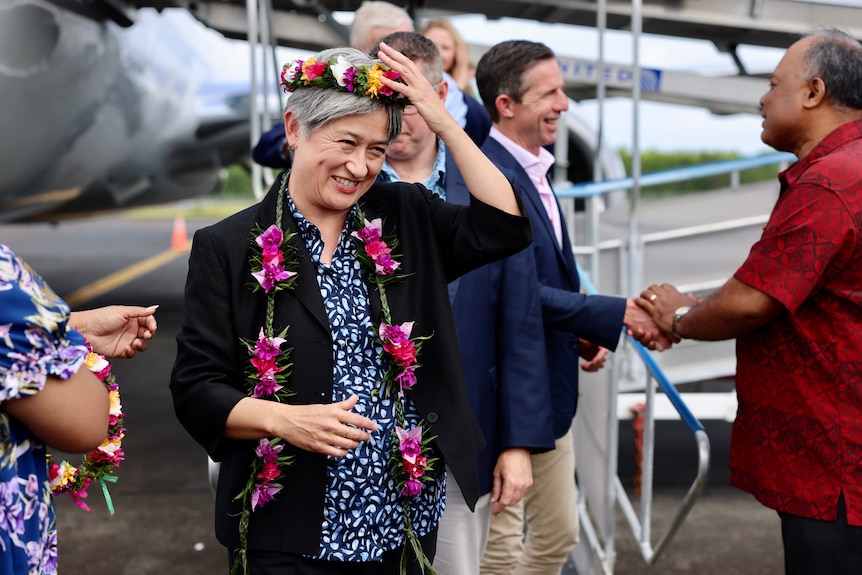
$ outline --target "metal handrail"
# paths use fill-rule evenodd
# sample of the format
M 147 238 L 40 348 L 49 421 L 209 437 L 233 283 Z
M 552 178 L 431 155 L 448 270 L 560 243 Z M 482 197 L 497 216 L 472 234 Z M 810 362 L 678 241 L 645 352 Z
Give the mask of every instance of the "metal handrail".
M 643 520 L 639 519 L 621 482 L 618 475 L 614 476 L 614 489 L 617 500 L 636 539 L 643 559 L 648 564 L 654 564 L 675 535 L 707 484 L 710 459 L 710 444 L 707 432 L 682 399 L 674 385 L 669 381 L 648 350 L 631 336 L 627 336 L 629 342 L 642 360 L 647 371 L 645 422 L 645 444 L 653 445 L 654 419 L 653 405 L 655 386 L 650 384 L 652 380 L 656 381 L 696 440 L 698 451 L 698 469 L 697 474 L 665 533 L 660 537 L 657 545 L 653 547 L 651 541 L 652 465 L 653 449 L 645 450 L 642 456 L 644 460 L 643 475 L 644 493 L 641 499 Z M 579 511 L 588 541 L 594 549 L 599 543 L 585 506 L 579 505 Z M 588 294 L 598 294 L 597 289 L 578 263 L 577 267 L 583 291 Z
M 690 180 L 727 173 L 743 171 L 749 169 L 778 164 L 791 163 L 797 159 L 793 154 L 777 152 L 753 157 L 719 161 L 653 172 L 642 175 L 639 180 L 639 187 L 647 187 Z M 560 198 L 587 198 L 615 191 L 632 189 L 635 180 L 631 177 L 593 182 L 585 182 L 555 189 L 555 194 Z
M 679 394 L 676 388 L 667 378 L 648 351 L 638 342 L 629 337 L 634 348 L 645 364 L 650 378 L 656 381 L 695 438 L 698 450 L 698 459 L 697 474 L 665 533 L 659 540 L 658 544 L 652 549 L 649 539 L 643 535 L 650 533 L 640 528 L 640 524 L 631 507 L 628 496 L 617 475 L 615 485 L 621 506 L 632 529 L 636 533 L 642 555 L 647 564 L 653 564 L 674 536 L 706 485 L 708 477 L 710 458 L 710 444 L 707 432 L 701 423 L 692 413 Z M 653 428 L 654 414 L 653 409 L 647 409 L 644 417 L 649 419 L 644 427 L 649 430 Z M 655 386 L 647 385 L 647 402 L 651 402 Z

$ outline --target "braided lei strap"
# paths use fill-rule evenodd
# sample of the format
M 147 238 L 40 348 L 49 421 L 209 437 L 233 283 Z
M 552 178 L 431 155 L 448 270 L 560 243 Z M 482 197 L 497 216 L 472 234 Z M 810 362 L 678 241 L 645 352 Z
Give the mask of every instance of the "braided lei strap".
M 94 481 L 100 486 L 110 514 L 115 512 L 112 500 L 107 487 L 107 483 L 115 483 L 118 478 L 113 474 L 125 457 L 120 443 L 125 436 L 124 417 L 120 401 L 119 388 L 109 363 L 104 356 L 93 352 L 91 344 L 87 343 L 89 351 L 84 361 L 87 368 L 94 373 L 109 391 L 110 408 L 107 435 L 101 445 L 87 455 L 79 466 L 75 467 L 65 460 L 58 464 L 51 462 L 50 453 L 48 471 L 52 492 L 56 494 L 70 494 L 75 504 L 87 512 L 92 511 L 84 500 L 88 497 L 87 490 Z

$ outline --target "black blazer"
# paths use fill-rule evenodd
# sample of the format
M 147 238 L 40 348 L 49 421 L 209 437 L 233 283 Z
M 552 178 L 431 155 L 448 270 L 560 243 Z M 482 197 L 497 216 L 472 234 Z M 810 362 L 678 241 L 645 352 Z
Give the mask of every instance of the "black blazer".
M 387 286 L 387 295 L 394 322 L 414 320 L 413 336 L 434 335 L 423 344 L 416 386 L 408 393 L 424 419 L 430 424 L 438 448 L 472 507 L 479 494 L 475 457 L 485 444 L 468 403 L 447 290 L 448 282 L 470 270 L 523 249 L 532 240 L 528 218 L 512 216 L 473 199 L 469 207 L 448 204 L 418 184 L 375 184 L 358 202 L 368 218 L 383 217 L 385 234 L 396 232 L 401 265 L 398 270 L 411 276 Z M 280 184 L 278 180 L 261 203 L 195 233 L 190 259 L 181 332 L 177 336 L 178 352 L 171 379 L 175 411 L 181 423 L 221 466 L 216 499 L 216 534 L 222 545 L 237 548 L 240 502 L 233 500 L 247 482 L 255 443 L 224 438 L 225 421 L 236 403 L 246 396 L 243 385 L 248 356 L 239 338 L 255 339 L 262 325 L 266 298 L 246 287 L 250 279 L 249 249 L 251 231 L 257 221 L 264 229 L 274 222 L 276 198 Z M 275 309 L 275 330 L 290 324 L 286 344 L 293 349 L 290 387 L 295 393 L 289 400 L 295 404 L 330 403 L 332 395 L 332 341 L 316 274 L 303 242 L 298 242 L 299 269 L 295 289 L 278 292 Z M 284 488 L 273 501 L 253 512 L 248 533 L 249 548 L 309 554 L 318 552 L 325 491 L 326 456 L 292 448 L 295 459 L 282 481 Z M 372 321 L 380 320 L 380 296 L 369 286 Z M 295 221 L 286 210 L 282 224 L 285 230 L 297 231 Z

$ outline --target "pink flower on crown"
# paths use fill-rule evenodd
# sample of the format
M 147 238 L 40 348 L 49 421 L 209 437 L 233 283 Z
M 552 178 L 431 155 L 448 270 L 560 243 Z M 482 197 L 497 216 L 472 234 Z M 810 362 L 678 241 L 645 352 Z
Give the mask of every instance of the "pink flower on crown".
M 301 79 L 307 82 L 310 82 L 324 73 L 328 66 L 328 62 L 317 61 L 315 57 L 311 57 L 302 64 L 302 75 Z
M 355 81 L 358 70 L 354 67 L 347 69 L 343 77 L 344 81 L 344 85 L 348 91 L 353 92 L 355 91 Z
M 379 94 L 385 96 L 389 96 L 393 95 L 394 91 L 390 87 L 386 86 L 381 83 L 381 87 L 379 89 Z M 387 78 L 391 80 L 396 80 L 400 77 L 399 73 L 393 70 L 389 70 L 383 74 L 383 77 Z

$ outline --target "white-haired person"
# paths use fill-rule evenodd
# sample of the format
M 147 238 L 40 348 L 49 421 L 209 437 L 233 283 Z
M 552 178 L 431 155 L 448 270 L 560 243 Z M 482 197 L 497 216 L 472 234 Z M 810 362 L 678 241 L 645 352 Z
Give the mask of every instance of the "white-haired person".
M 476 455 L 484 444 L 468 402 L 446 284 L 464 273 L 525 248 L 531 240 L 530 225 L 511 186 L 449 114 L 431 85 L 406 57 L 382 43 L 378 61 L 353 48 L 331 49 L 284 67 L 283 83 L 291 93 L 284 115 L 285 130 L 293 168 L 282 174 L 261 203 L 196 233 L 190 258 L 184 312 L 171 384 L 177 416 L 188 431 L 221 466 L 216 499 L 215 533 L 239 572 L 255 574 L 386 574 L 432 572 L 437 526 L 443 510 L 447 466 L 472 506 L 478 497 Z M 390 145 L 398 139 L 404 105 L 419 113 L 444 143 L 462 172 L 472 197 L 469 205 L 448 204 L 419 184 L 375 183 Z

